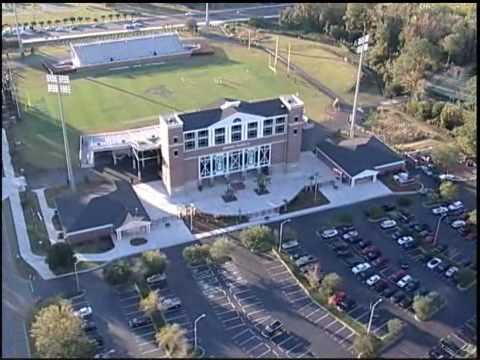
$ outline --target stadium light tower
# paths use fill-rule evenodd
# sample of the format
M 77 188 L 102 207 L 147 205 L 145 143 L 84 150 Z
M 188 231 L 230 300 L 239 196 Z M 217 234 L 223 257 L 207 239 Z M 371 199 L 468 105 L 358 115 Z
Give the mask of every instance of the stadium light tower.
M 368 48 L 369 35 L 367 34 L 357 40 L 357 50 L 356 48 L 357 53 L 360 53 L 359 65 L 358 69 L 356 86 L 353 106 L 351 118 L 350 134 L 350 138 L 354 138 L 354 127 L 357 108 L 357 101 L 359 89 L 359 86 L 361 75 L 363 56 L 364 53 Z
M 23 55 L 23 47 L 21 39 L 19 27 L 18 20 L 17 16 L 16 3 L 13 3 L 14 14 L 15 18 L 15 26 L 17 37 L 18 42 L 19 44 L 20 54 Z
M 76 191 L 76 188 L 73 171 L 70 158 L 68 137 L 66 129 L 64 120 L 63 109 L 62 94 L 70 95 L 71 91 L 69 76 L 62 75 L 46 74 L 47 82 L 48 93 L 57 93 L 63 135 L 65 151 L 66 163 L 67 167 L 68 181 L 70 185 L 72 191 Z
M 205 26 L 208 27 L 209 25 L 209 13 L 208 15 L 209 7 L 209 3 L 206 3 L 205 18 Z

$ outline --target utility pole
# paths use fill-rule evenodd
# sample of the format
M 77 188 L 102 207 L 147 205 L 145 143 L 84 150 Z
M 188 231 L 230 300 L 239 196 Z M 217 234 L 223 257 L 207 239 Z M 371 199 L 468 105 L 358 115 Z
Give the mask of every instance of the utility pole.
M 358 68 L 357 79 L 354 98 L 353 111 L 351 116 L 350 133 L 350 138 L 354 138 L 354 128 L 355 120 L 357 109 L 357 103 L 361 73 L 363 57 L 364 52 L 368 49 L 369 35 L 366 35 L 357 40 L 357 53 L 360 53 L 359 67 Z
M 208 14 L 209 8 L 209 3 L 206 3 L 205 20 L 205 24 L 207 28 L 209 25 L 209 12 Z
M 291 48 L 291 44 L 289 41 L 288 47 L 287 64 L 287 74 L 289 74 L 290 70 L 290 62 Z
M 20 35 L 18 20 L 17 15 L 16 7 L 16 3 L 13 3 L 15 19 L 15 26 L 16 30 L 17 38 L 19 45 L 20 52 L 23 57 L 23 47 Z
M 248 50 L 250 50 L 251 44 L 251 32 L 249 29 L 248 34 Z
M 279 41 L 279 37 L 277 36 L 275 52 L 275 56 L 274 63 L 275 73 L 276 71 L 277 64 L 278 58 L 278 51 Z
M 287 219 L 280 223 L 279 240 L 278 251 L 281 252 L 281 247 L 283 236 L 283 225 L 292 221 L 291 219 Z
M 373 318 L 373 314 L 376 306 L 383 301 L 383 298 L 379 298 L 373 305 L 371 303 L 370 306 L 370 315 L 367 330 L 367 335 L 371 334 L 370 333 L 371 326 Z
M 436 246 L 437 244 L 438 237 L 440 225 L 444 217 L 446 217 L 446 214 L 442 214 L 439 218 L 437 224 L 435 233 L 433 241 L 433 246 Z

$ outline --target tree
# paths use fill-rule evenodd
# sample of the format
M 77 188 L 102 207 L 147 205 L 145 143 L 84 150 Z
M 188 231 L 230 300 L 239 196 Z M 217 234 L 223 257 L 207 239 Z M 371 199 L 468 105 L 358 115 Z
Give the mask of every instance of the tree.
M 166 255 L 162 253 L 158 250 L 153 250 L 142 253 L 142 261 L 146 269 L 146 274 L 148 275 L 155 274 L 159 273 L 160 274 L 164 273 L 167 266 L 168 262 Z
M 45 23 L 43 20 L 41 20 L 40 19 L 39 24 L 42 29 Z
M 434 309 L 434 301 L 432 297 L 416 295 L 413 302 L 412 306 L 414 310 L 415 314 L 420 320 L 424 321 L 429 319 Z
M 61 20 L 60 19 L 56 19 L 55 22 L 56 25 L 58 26 L 61 22 Z
M 449 201 L 453 200 L 458 197 L 459 190 L 457 185 L 452 182 L 448 181 L 441 183 L 439 189 L 440 194 L 442 198 Z
M 347 31 L 356 34 L 353 36 L 357 37 L 362 35 L 366 33 L 367 25 L 367 20 L 368 18 L 367 13 L 371 5 L 366 3 L 348 3 L 347 5 L 345 14 L 343 18 L 345 21 L 345 26 Z
M 103 268 L 103 274 L 104 278 L 109 284 L 116 285 L 128 282 L 132 277 L 133 273 L 129 264 L 125 260 L 121 260 L 108 265 Z
M 51 26 L 52 24 L 52 20 L 47 20 L 47 26 Z
M 74 255 L 72 247 L 67 243 L 56 243 L 51 246 L 48 250 L 46 261 L 50 269 L 54 271 L 61 269 L 73 269 L 74 259 Z
M 232 243 L 229 239 L 225 237 L 221 237 L 221 238 L 216 239 L 210 247 L 210 257 L 215 261 L 221 261 L 229 258 L 233 248 L 233 244 Z
M 326 274 L 321 283 L 321 285 L 327 292 L 330 295 L 334 293 L 341 288 L 343 281 L 341 277 L 338 274 L 334 273 L 328 273 L 330 274 Z
M 66 25 L 69 19 L 67 18 L 63 18 L 63 22 L 65 26 Z
M 257 225 L 244 230 L 240 233 L 240 237 L 242 244 L 250 250 L 254 251 L 259 249 L 267 244 L 273 244 L 274 240 L 273 238 L 273 234 L 270 228 L 266 226 L 262 225 Z
M 320 265 L 316 264 L 311 268 L 309 268 L 305 275 L 305 276 L 312 290 L 318 290 L 322 277 L 321 276 Z
M 106 16 L 105 15 L 101 15 L 102 22 L 106 22 L 105 21 Z
M 69 18 L 70 21 L 72 25 L 75 23 L 76 19 L 77 18 L 73 16 Z
M 432 160 L 436 163 L 447 172 L 453 166 L 457 163 L 460 156 L 459 150 L 456 146 L 444 144 L 440 146 L 435 147 L 432 152 Z
M 477 220 L 476 209 L 469 212 L 468 217 L 468 221 L 473 224 L 476 225 L 477 225 Z
M 95 351 L 95 346 L 89 341 L 81 327 L 81 322 L 80 318 L 74 315 L 71 305 L 64 301 L 60 301 L 62 302 L 49 305 L 41 309 L 36 315 L 33 321 L 31 329 L 31 335 L 35 344 L 35 348 L 39 355 L 44 358 L 93 358 Z
M 94 23 L 96 24 L 98 22 L 98 18 L 94 17 L 96 18 L 93 18 Z
M 257 189 L 259 193 L 264 193 L 267 191 L 267 187 L 270 182 L 270 178 L 268 178 L 265 174 L 261 173 L 259 174 L 258 174 L 256 179 L 257 185 Z
M 140 300 L 139 307 L 139 309 L 145 313 L 150 316 L 156 311 L 158 310 L 159 297 L 157 292 L 155 291 L 150 291 L 146 297 Z
M 463 113 L 461 109 L 457 106 L 452 104 L 445 104 L 439 116 L 440 122 L 441 127 L 451 130 L 463 124 Z
M 115 14 L 117 21 L 120 20 L 121 14 L 119 13 L 117 13 Z
M 31 27 L 34 28 L 35 28 L 35 27 L 37 24 L 37 22 L 35 21 L 31 21 L 30 24 Z
M 477 151 L 477 125 L 476 108 L 475 111 L 464 111 L 464 124 L 458 128 L 454 129 L 454 133 L 455 139 L 459 147 L 467 156 L 476 157 Z
M 185 248 L 184 249 L 182 254 L 186 262 L 191 265 L 203 263 L 209 258 L 210 254 L 210 246 L 207 244 L 200 245 L 196 244 L 197 245 L 192 245 Z
M 126 13 L 121 14 L 123 15 L 123 18 L 126 22 L 128 15 L 127 13 Z
M 190 32 L 195 33 L 197 32 L 197 23 L 195 19 L 193 18 L 188 18 L 185 24 L 187 28 Z
M 393 336 L 397 335 L 403 332 L 406 326 L 405 322 L 399 319 L 393 318 L 395 319 L 390 319 L 387 323 L 388 333 L 392 335 Z
M 357 353 L 361 354 L 361 357 L 366 358 L 375 358 L 377 354 L 378 348 L 378 344 L 376 340 L 373 336 L 364 334 L 360 334 L 355 338 L 353 346 Z
M 161 328 L 159 332 L 156 332 L 155 339 L 160 349 L 164 351 L 166 357 L 177 358 L 188 357 L 190 351 L 188 342 L 185 335 L 186 331 L 179 326 L 180 325 L 173 323 L 175 324 L 168 324 Z
M 89 16 L 85 17 L 85 22 L 88 23 L 90 22 L 91 18 L 92 17 L 87 17 Z
M 432 118 L 434 118 L 438 117 L 441 113 L 443 109 L 444 105 L 445 107 L 445 102 L 439 101 L 437 102 L 435 102 L 432 107 Z
M 108 17 L 111 22 L 112 20 L 114 15 L 112 14 L 108 14 Z
M 77 20 L 80 24 L 84 19 L 84 17 L 80 16 L 79 17 L 78 15 Z

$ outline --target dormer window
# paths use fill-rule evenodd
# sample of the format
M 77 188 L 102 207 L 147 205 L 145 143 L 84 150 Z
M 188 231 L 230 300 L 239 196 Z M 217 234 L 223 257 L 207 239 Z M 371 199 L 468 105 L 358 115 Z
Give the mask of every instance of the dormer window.
M 238 123 L 243 121 L 239 118 L 235 118 L 233 121 L 233 123 Z

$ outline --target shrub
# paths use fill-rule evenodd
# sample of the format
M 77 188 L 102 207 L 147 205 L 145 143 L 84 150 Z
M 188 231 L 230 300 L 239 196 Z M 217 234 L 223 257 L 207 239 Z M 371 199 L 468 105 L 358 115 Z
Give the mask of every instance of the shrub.
M 436 102 L 433 104 L 431 112 L 432 118 L 435 118 L 439 116 L 442 111 L 443 108 L 445 104 L 444 102 L 438 101 L 440 102 Z
M 468 213 L 468 221 L 471 223 L 475 225 L 477 224 L 477 220 L 476 209 Z
M 439 189 L 440 195 L 443 199 L 447 200 L 451 200 L 455 199 L 458 195 L 459 191 L 458 185 L 454 184 L 453 182 L 447 181 L 440 184 Z
M 131 279 L 133 273 L 130 266 L 126 261 L 120 260 L 103 268 L 103 274 L 104 278 L 108 283 L 112 285 L 116 285 L 126 283 Z
M 185 248 L 184 249 L 182 254 L 186 262 L 190 265 L 198 264 L 206 262 L 210 255 L 210 246 L 207 244 L 200 245 L 196 244 L 197 245 L 192 245 Z
M 403 197 L 398 198 L 397 203 L 398 205 L 402 207 L 406 207 L 411 206 L 413 202 L 411 198 L 405 197 L 401 196 Z
M 420 120 L 424 121 L 432 117 L 432 104 L 429 100 L 426 100 L 418 102 L 416 111 L 415 116 L 418 120 Z
M 168 262 L 166 255 L 162 253 L 158 250 L 154 250 L 150 251 L 142 253 L 142 261 L 146 268 L 146 276 L 159 273 L 164 273 L 167 266 Z
M 419 102 L 415 100 L 410 100 L 406 105 L 406 113 L 412 116 L 416 116 L 417 113 L 419 108 Z
M 385 214 L 385 212 L 383 208 L 379 207 L 373 207 L 368 210 L 369 217 L 373 219 L 378 219 L 384 216 Z
M 141 300 L 139 304 L 139 309 L 145 313 L 150 316 L 156 311 L 158 310 L 158 303 L 159 299 L 158 294 L 156 291 L 150 291 L 147 296 L 142 299 Z
M 412 306 L 416 315 L 420 320 L 424 321 L 429 319 L 433 312 L 434 308 L 434 302 L 432 298 L 427 296 L 420 296 L 418 295 L 414 297 L 413 305 Z
M 50 270 L 54 271 L 60 269 L 68 269 L 73 268 L 74 260 L 74 255 L 72 247 L 68 243 L 57 243 L 52 245 L 48 250 L 47 254 L 46 261 L 50 269 Z
M 232 250 L 232 245 L 231 241 L 227 238 L 226 237 L 222 237 L 217 239 L 216 239 L 210 247 L 209 251 L 210 255 L 210 258 L 215 261 L 220 262 L 225 260 L 229 258 Z
M 337 223 L 345 225 L 349 225 L 352 224 L 353 220 L 352 215 L 348 213 L 342 213 L 338 215 L 335 217 Z
M 364 334 L 360 334 L 355 338 L 353 346 L 354 346 L 355 350 L 365 358 L 375 358 L 379 347 L 379 343 L 373 336 Z
M 393 336 L 397 335 L 403 332 L 406 326 L 405 322 L 399 319 L 393 318 L 395 319 L 390 319 L 387 323 L 388 333 Z
M 330 274 L 326 274 L 321 283 L 321 286 L 325 291 L 328 295 L 332 295 L 335 292 L 341 288 L 343 281 L 341 277 L 338 274 L 334 273 L 328 273 Z
M 274 240 L 273 238 L 273 234 L 270 228 L 261 224 L 260 226 L 255 226 L 248 228 L 244 230 L 240 233 L 240 238 L 243 245 L 249 249 L 253 251 L 257 250 L 267 245 L 273 244 Z

